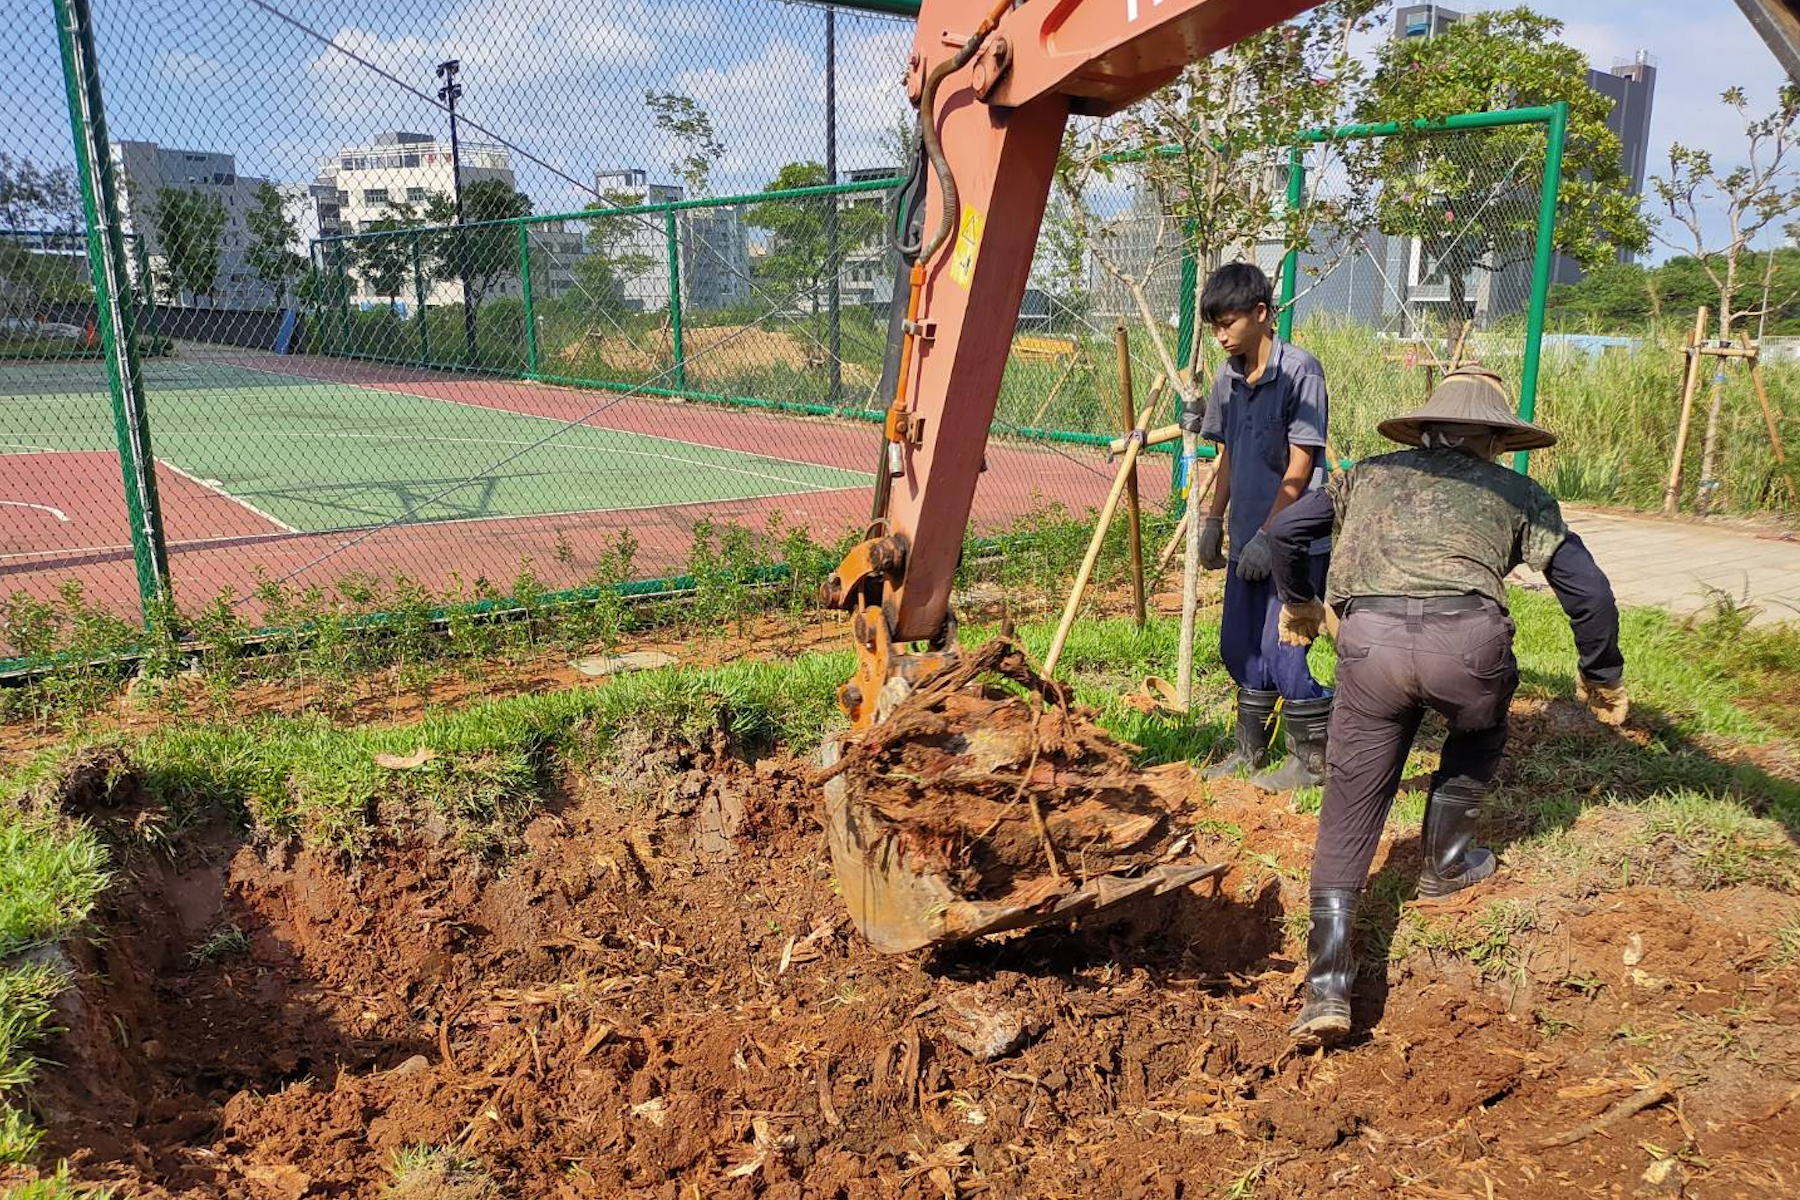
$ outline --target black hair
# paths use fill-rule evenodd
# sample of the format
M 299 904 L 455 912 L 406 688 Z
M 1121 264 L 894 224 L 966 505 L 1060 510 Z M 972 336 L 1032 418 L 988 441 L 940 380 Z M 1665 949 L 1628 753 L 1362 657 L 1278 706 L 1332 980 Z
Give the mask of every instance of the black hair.
M 1200 297 L 1201 317 L 1208 324 L 1216 324 L 1228 315 L 1252 313 L 1259 304 L 1264 305 L 1272 312 L 1274 307 L 1272 285 L 1266 274 L 1254 264 L 1240 261 L 1224 265 L 1212 273 L 1206 282 Z

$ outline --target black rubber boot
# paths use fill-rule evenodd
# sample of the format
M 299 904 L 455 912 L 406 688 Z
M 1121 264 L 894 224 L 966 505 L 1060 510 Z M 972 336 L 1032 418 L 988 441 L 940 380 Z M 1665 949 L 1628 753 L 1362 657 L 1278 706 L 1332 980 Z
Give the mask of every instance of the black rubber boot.
M 1282 792 L 1298 788 L 1324 785 L 1326 774 L 1328 732 L 1332 698 L 1327 696 L 1312 700 L 1288 702 L 1282 706 L 1282 719 L 1288 756 L 1279 767 L 1263 772 L 1251 779 L 1252 785 L 1269 792 Z
M 1426 903 L 1447 898 L 1493 875 L 1497 862 L 1490 851 L 1472 846 L 1481 801 L 1486 789 L 1481 785 L 1459 780 L 1435 784 L 1427 802 L 1423 826 L 1423 861 L 1418 886 L 1418 899 Z
M 1279 692 L 1239 688 L 1237 696 L 1235 742 L 1235 750 L 1223 760 L 1201 772 L 1204 778 L 1215 779 L 1233 776 L 1243 772 L 1259 772 L 1268 765 L 1275 729 L 1274 715 L 1279 696 Z
M 1350 1031 L 1350 993 L 1355 974 L 1353 946 L 1353 922 L 1359 895 L 1358 890 L 1336 889 L 1312 893 L 1308 941 L 1307 1001 L 1288 1031 L 1293 1040 L 1309 1045 L 1330 1044 Z

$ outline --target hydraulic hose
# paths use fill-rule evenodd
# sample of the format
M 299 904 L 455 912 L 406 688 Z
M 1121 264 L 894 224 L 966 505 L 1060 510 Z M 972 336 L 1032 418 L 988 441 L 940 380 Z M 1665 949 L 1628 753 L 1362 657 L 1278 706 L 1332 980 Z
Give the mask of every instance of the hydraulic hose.
M 938 180 L 943 203 L 938 224 L 911 266 L 903 336 L 893 398 L 884 426 L 873 514 L 878 521 L 886 516 L 891 490 L 892 465 L 889 460 L 893 447 L 904 442 L 907 387 L 928 263 L 950 238 L 960 218 L 960 202 L 953 174 L 935 127 L 935 99 L 939 87 L 948 75 L 968 64 L 997 26 L 1000 19 L 1012 6 L 1014 0 L 999 0 L 956 54 L 940 63 L 929 72 L 920 94 L 920 135 L 925 154 Z

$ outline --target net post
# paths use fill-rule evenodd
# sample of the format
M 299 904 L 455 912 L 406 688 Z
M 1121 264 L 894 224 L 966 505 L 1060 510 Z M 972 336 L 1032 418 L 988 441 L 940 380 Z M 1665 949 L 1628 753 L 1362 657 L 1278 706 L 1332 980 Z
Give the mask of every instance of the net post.
M 1537 238 L 1520 385 L 1519 416 L 1528 422 L 1534 418 L 1541 360 L 1541 348 L 1554 251 L 1554 238 L 1570 107 L 1566 100 L 1553 106 L 1547 121 L 1547 147 L 1538 218 Z M 1520 474 L 1529 473 L 1529 452 L 1521 450 L 1514 453 L 1513 466 Z
M 674 365 L 677 390 L 686 391 L 687 382 L 683 338 L 680 269 L 676 211 L 671 205 L 665 209 L 665 222 L 669 271 L 669 304 Z
M 534 377 L 539 371 L 539 349 L 534 314 L 528 227 L 522 220 L 518 222 L 518 231 L 526 357 L 526 374 Z
M 154 627 L 167 612 L 172 596 L 165 535 L 156 484 L 153 452 L 129 281 L 126 276 L 125 249 L 104 115 L 90 0 L 53 0 L 87 233 L 88 255 L 95 295 L 97 323 L 106 363 L 141 610 L 146 627 Z

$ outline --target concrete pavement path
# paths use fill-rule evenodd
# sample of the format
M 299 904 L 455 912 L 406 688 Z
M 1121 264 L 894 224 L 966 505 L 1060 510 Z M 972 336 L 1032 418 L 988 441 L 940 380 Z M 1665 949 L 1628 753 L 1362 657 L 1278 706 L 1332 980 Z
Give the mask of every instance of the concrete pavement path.
M 1580 534 L 1611 581 L 1621 605 L 1660 606 L 1683 616 L 1711 606 L 1716 591 L 1758 609 L 1754 624 L 1800 621 L 1800 537 L 1728 526 L 1675 521 L 1566 507 L 1564 512 L 1571 528 Z M 1521 571 L 1526 586 L 1544 587 L 1542 576 Z

